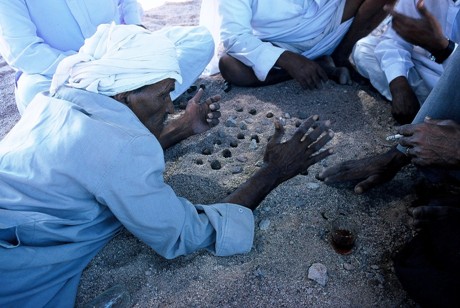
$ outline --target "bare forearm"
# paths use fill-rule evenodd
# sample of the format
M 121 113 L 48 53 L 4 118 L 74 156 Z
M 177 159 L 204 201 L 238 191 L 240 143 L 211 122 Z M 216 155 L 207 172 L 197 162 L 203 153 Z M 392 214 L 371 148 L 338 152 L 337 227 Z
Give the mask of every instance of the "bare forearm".
M 183 126 L 183 121 L 179 118 L 168 123 L 163 130 L 159 138 L 159 142 L 164 150 L 168 148 L 193 135 L 193 132 L 189 129 L 188 125 Z
M 238 204 L 246 207 L 254 211 L 260 203 L 273 189 L 277 187 L 279 183 L 276 174 L 271 170 L 266 167 L 262 167 L 250 178 L 246 182 L 241 185 L 232 193 L 225 198 L 223 202 Z

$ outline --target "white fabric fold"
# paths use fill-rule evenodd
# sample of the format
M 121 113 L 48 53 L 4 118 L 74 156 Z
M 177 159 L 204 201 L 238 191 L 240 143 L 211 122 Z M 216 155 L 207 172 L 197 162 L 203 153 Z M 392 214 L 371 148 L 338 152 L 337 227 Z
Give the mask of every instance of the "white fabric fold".
M 87 39 L 77 54 L 69 56 L 61 61 L 58 66 L 50 87 L 50 92 L 53 96 L 59 87 L 66 83 L 72 87 L 83 89 L 92 92 L 110 96 L 137 89 L 143 86 L 152 84 L 168 78 L 174 79 L 180 83 L 182 82 L 175 46 L 164 34 L 150 31 L 135 25 L 117 25 L 113 23 L 100 25 L 94 35 Z

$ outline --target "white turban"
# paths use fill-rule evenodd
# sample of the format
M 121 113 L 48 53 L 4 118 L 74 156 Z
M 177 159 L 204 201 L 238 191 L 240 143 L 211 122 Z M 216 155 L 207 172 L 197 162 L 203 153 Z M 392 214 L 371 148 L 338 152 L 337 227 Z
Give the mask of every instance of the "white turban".
M 77 54 L 66 57 L 59 64 L 53 77 L 49 93 L 53 96 L 60 86 L 67 82 L 70 86 L 110 96 L 137 89 L 143 86 L 153 84 L 170 77 L 181 84 L 182 80 L 174 44 L 163 34 L 150 31 L 135 25 L 117 25 L 113 23 L 100 25 L 94 35 L 87 39 Z

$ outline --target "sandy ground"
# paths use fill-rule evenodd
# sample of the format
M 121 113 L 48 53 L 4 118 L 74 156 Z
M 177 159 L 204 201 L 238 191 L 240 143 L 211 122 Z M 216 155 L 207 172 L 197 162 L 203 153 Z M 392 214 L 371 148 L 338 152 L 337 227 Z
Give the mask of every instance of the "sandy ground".
M 197 85 L 204 84 L 209 95 L 222 94 L 222 120 L 220 125 L 201 135 L 193 137 L 167 151 L 165 155 L 167 163 L 166 180 L 178 194 L 198 203 L 209 203 L 217 201 L 233 190 L 256 170 L 268 138 L 273 132 L 272 118 L 265 116 L 270 112 L 276 117 L 284 118 L 289 134 L 294 130 L 296 121 L 310 114 L 319 114 L 322 119 L 331 119 L 335 137 L 331 143 L 337 153 L 309 169 L 309 175 L 296 177 L 276 189 L 264 200 L 255 214 L 256 225 L 254 247 L 249 254 L 223 258 L 216 257 L 205 251 L 172 260 L 165 260 L 126 231 L 122 232 L 100 252 L 83 273 L 76 304 L 82 306 L 104 291 L 118 284 L 129 293 L 131 306 L 138 307 L 321 307 L 414 307 L 413 303 L 402 289 L 393 271 L 391 257 L 412 235 L 405 209 L 414 196 L 411 184 L 417 177 L 416 169 L 408 167 L 389 183 L 362 196 L 354 195 L 352 185 L 328 186 L 316 180 L 315 176 L 322 168 L 347 159 L 353 159 L 385 151 L 392 145 L 383 138 L 395 131 L 388 104 L 370 88 L 356 85 L 342 87 L 329 80 L 322 90 L 304 91 L 293 81 L 269 87 L 254 89 L 233 87 L 229 93 L 224 92 L 224 81 L 219 75 L 198 80 Z M 198 25 L 200 0 L 181 1 L 170 2 L 146 11 L 145 24 L 153 30 L 170 25 Z M 19 118 L 14 102 L 14 74 L 0 57 L 1 94 L 0 99 L 1 129 L 0 136 L 4 136 Z M 350 255 L 336 254 L 330 243 L 330 223 L 337 217 L 348 219 L 357 232 L 356 246 Z M 322 263 L 327 269 L 327 281 L 324 286 L 308 278 L 308 270 L 313 263 Z M 212 170 L 209 163 L 219 159 L 222 169 Z M 236 118 L 237 127 L 229 127 L 224 124 L 231 117 Z M 255 148 L 250 139 L 252 135 L 258 135 L 260 141 Z M 228 148 L 233 156 L 225 159 L 221 152 Z M 212 155 L 202 155 L 203 148 L 212 148 Z M 244 133 L 245 139 L 236 139 L 237 133 Z M 230 143 L 237 140 L 239 146 L 231 148 Z M 186 94 L 179 101 L 185 102 L 190 94 Z

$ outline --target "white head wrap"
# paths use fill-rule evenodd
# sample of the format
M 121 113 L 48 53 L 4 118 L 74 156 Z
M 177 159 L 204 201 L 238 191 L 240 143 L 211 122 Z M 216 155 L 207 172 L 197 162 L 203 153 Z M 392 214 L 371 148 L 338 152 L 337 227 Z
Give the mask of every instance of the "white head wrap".
M 110 96 L 137 89 L 145 85 L 149 85 L 171 77 L 181 84 L 182 80 L 174 44 L 163 34 L 150 31 L 135 25 L 117 25 L 113 23 L 100 25 L 94 35 L 87 39 L 77 54 L 69 56 L 60 62 L 51 83 L 50 94 L 54 95 L 59 87 L 67 82 L 70 86 Z

